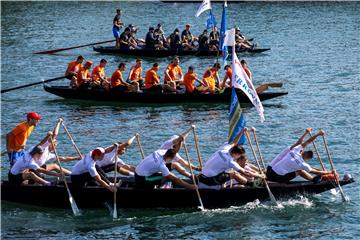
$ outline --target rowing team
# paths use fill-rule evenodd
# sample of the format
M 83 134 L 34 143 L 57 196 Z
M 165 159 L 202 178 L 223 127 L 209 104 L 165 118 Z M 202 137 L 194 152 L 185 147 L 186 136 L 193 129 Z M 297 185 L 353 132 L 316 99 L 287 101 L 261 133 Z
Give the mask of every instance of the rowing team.
M 231 143 L 223 143 L 209 159 L 202 168 L 192 165 L 189 159 L 184 160 L 179 153 L 181 147 L 191 130 L 195 131 L 195 126 L 179 135 L 175 135 L 166 141 L 156 150 L 147 156 L 136 166 L 124 163 L 118 156 L 123 155 L 128 147 L 132 144 L 137 134 L 125 142 L 117 142 L 106 148 L 98 147 L 92 150 L 84 156 L 78 151 L 80 157 L 58 157 L 56 150 L 56 138 L 59 132 L 60 125 L 63 125 L 72 142 L 76 146 L 65 126 L 60 118 L 53 131 L 50 131 L 42 141 L 28 151 L 22 151 L 21 155 L 17 157 L 9 172 L 9 183 L 16 185 L 21 185 L 33 182 L 44 185 L 52 185 L 52 183 L 44 179 L 43 174 L 54 176 L 70 175 L 73 186 L 83 187 L 94 182 L 111 191 L 116 191 L 117 185 L 110 182 L 105 173 L 116 170 L 123 175 L 134 176 L 137 188 L 149 188 L 160 187 L 164 181 L 171 181 L 176 185 L 195 190 L 195 185 L 181 179 L 171 172 L 175 170 L 189 179 L 192 175 L 185 168 L 201 172 L 196 178 L 200 188 L 219 188 L 226 185 L 237 186 L 253 186 L 256 179 L 286 183 L 299 176 L 316 183 L 320 181 L 322 175 L 335 176 L 335 171 L 321 171 L 311 166 L 307 163 L 313 156 L 312 151 L 305 151 L 304 148 L 318 137 L 324 135 L 323 130 L 304 141 L 306 135 L 312 130 L 308 128 L 295 144 L 284 149 L 269 165 L 265 176 L 261 170 L 248 162 L 245 150 L 242 145 L 236 144 L 243 133 L 242 130 Z M 21 141 L 21 133 L 17 127 L 7 135 L 8 151 L 12 152 L 11 146 L 16 144 L 16 139 Z M 48 160 L 56 159 L 59 165 L 61 161 L 79 160 L 73 167 L 71 171 L 63 168 L 56 164 L 48 164 Z M 30 119 L 30 121 L 38 121 L 38 119 Z M 315 177 L 309 173 L 315 173 Z
M 177 56 L 169 63 L 164 72 L 164 81 L 162 85 L 158 72 L 161 66 L 157 63 L 154 63 L 152 68 L 147 71 L 144 78 L 142 75 L 142 59 L 136 59 L 136 63 L 132 65 L 126 81 L 123 76 L 123 73 L 126 69 L 126 63 L 120 63 L 110 78 L 105 76 L 105 67 L 107 63 L 106 59 L 101 59 L 100 64 L 94 67 L 90 75 L 90 70 L 93 62 L 87 61 L 82 65 L 84 57 L 80 55 L 77 60 L 69 63 L 65 75 L 71 82 L 71 86 L 75 88 L 94 88 L 92 89 L 102 88 L 107 90 L 125 92 L 164 92 L 181 93 L 179 90 L 183 84 L 186 93 L 217 93 L 231 88 L 232 84 L 232 70 L 230 65 L 225 65 L 225 76 L 221 82 L 219 75 L 220 64 L 216 63 L 205 71 L 201 80 L 198 77 L 193 66 L 188 66 L 188 71 L 184 76 L 180 64 L 180 60 Z M 261 84 L 257 89 L 258 94 L 264 92 L 270 87 L 282 87 L 281 83 Z M 246 61 L 242 59 L 241 64 L 249 78 L 252 82 L 252 74 L 250 70 L 247 66 Z M 197 81 L 198 86 L 194 85 Z

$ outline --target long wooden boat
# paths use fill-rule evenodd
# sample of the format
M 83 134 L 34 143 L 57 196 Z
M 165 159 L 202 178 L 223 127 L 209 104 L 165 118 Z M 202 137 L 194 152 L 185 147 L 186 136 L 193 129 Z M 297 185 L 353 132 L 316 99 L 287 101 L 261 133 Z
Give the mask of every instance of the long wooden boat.
M 181 188 L 160 189 L 162 188 L 147 190 L 133 188 L 133 180 L 128 181 L 123 177 L 123 182 L 117 193 L 117 206 L 120 208 L 195 208 L 200 205 L 195 191 Z M 63 184 L 52 186 L 20 186 L 16 187 L 9 185 L 8 181 L 3 181 L 1 185 L 2 193 L 0 198 L 4 201 L 45 207 L 58 208 L 70 208 L 66 189 Z M 240 205 L 257 199 L 262 200 L 268 199 L 268 193 L 265 187 L 245 187 L 241 188 L 207 189 L 200 189 L 200 194 L 205 208 L 216 208 Z M 301 181 L 297 181 L 287 184 L 269 183 L 272 192 L 276 198 L 287 198 L 299 194 L 303 195 L 316 194 L 335 188 L 336 185 L 332 182 L 324 182 L 316 183 Z M 83 188 L 73 188 L 69 182 L 71 193 L 80 209 L 89 208 L 103 208 L 105 203 L 113 203 L 113 193 L 99 186 L 90 186 Z M 340 181 L 340 185 L 345 185 L 355 182 L 352 178 L 345 181 Z
M 134 56 L 157 57 L 165 57 L 177 55 L 178 56 L 217 56 L 222 54 L 217 51 L 201 50 L 177 50 L 175 49 L 163 50 L 145 49 L 147 48 L 139 49 L 132 49 L 134 50 L 117 48 L 113 46 L 96 46 L 92 48 L 94 51 L 105 54 L 110 54 L 129 55 Z M 271 50 L 268 48 L 255 48 L 253 49 L 245 49 L 237 51 L 237 53 L 259 53 Z
M 216 103 L 230 103 L 231 92 L 219 94 L 185 94 L 163 93 L 143 93 L 123 92 L 107 91 L 100 89 L 101 90 L 83 89 L 75 89 L 68 86 L 54 86 L 44 85 L 44 90 L 48 92 L 66 99 L 92 100 L 97 101 L 123 102 L 144 103 L 186 103 L 193 102 Z M 259 94 L 260 101 L 263 101 L 282 96 L 287 94 L 287 92 L 266 92 Z M 238 98 L 240 103 L 250 103 L 249 99 L 240 91 L 238 91 Z

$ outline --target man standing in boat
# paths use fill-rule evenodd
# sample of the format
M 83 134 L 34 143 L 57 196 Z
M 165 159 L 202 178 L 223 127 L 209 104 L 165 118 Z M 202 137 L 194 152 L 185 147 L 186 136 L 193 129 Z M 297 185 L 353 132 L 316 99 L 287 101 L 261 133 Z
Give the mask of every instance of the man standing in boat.
M 113 20 L 113 29 L 112 27 L 113 34 L 116 40 L 115 48 L 119 48 L 120 44 L 120 30 L 124 24 L 123 23 L 121 19 L 121 15 L 122 13 L 121 9 L 117 9 L 116 12 L 116 14 Z
M 164 177 L 165 180 L 169 180 L 178 185 L 191 189 L 195 189 L 195 186 L 184 181 L 180 179 L 170 172 L 166 165 L 173 160 L 180 149 L 182 143 L 191 129 L 182 134 L 177 138 L 172 141 L 173 148 L 167 149 L 160 149 L 147 156 L 135 169 L 135 181 L 138 188 L 152 189 L 156 186 L 160 186 Z
M 320 181 L 322 175 L 331 174 L 335 173 L 332 171 L 321 171 L 314 168 L 305 162 L 313 158 L 313 151 L 304 151 L 304 149 L 307 145 L 311 143 L 319 136 L 323 136 L 324 132 L 321 130 L 316 134 L 304 142 L 305 137 L 311 130 L 311 128 L 307 128 L 305 132 L 299 139 L 296 143 L 291 146 L 286 148 L 279 154 L 274 158 L 268 167 L 266 172 L 267 178 L 270 181 L 285 183 L 289 182 L 297 176 L 300 176 L 310 181 L 316 182 Z M 317 177 L 313 177 L 310 173 L 317 174 Z
M 20 158 L 24 155 L 24 151 L 27 140 L 30 135 L 41 119 L 40 115 L 39 115 L 35 112 L 29 112 L 27 115 L 27 121 L 23 122 L 19 124 L 6 135 L 6 143 L 7 151 L 10 163 L 10 166 L 14 166 L 12 165 Z

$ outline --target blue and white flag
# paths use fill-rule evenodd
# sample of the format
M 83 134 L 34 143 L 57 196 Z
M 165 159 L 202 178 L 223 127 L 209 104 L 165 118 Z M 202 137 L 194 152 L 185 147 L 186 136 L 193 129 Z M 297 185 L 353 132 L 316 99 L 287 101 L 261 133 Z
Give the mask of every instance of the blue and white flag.
M 204 0 L 198 9 L 198 10 L 195 16 L 198 17 L 205 11 L 211 9 L 211 5 L 210 0 Z
M 222 17 L 221 21 L 220 36 L 220 40 L 219 49 L 221 49 L 222 53 L 223 61 L 224 65 L 227 65 L 228 51 L 228 47 L 226 46 L 224 46 L 224 42 L 225 34 L 227 28 L 226 15 L 226 11 L 227 5 L 226 0 L 223 6 Z
M 210 10 L 208 18 L 206 22 L 206 28 L 209 29 L 210 29 L 216 26 L 216 22 L 215 17 L 212 13 L 212 11 Z
M 246 121 L 241 110 L 240 104 L 238 100 L 235 88 L 232 88 L 232 93 L 230 106 L 229 121 L 229 132 L 228 141 L 229 143 L 233 141 L 238 134 L 243 130 L 246 124 Z M 240 138 L 237 144 L 241 144 L 243 145 L 245 141 L 245 135 L 243 134 Z

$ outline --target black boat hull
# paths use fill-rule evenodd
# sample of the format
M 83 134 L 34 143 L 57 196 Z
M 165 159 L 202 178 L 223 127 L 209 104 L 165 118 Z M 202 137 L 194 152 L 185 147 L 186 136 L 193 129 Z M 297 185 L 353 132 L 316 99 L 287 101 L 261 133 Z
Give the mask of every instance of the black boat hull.
M 198 50 L 187 50 L 189 51 L 172 49 L 166 50 L 141 49 L 132 49 L 134 50 L 116 48 L 112 46 L 106 46 L 108 47 L 100 46 L 97 47 L 93 47 L 94 51 L 105 54 L 110 54 L 129 55 L 133 56 L 156 57 L 161 57 L 176 56 L 174 55 L 181 56 L 217 56 L 219 55 L 218 51 Z M 245 49 L 236 52 L 238 53 L 260 53 L 271 50 L 268 48 L 255 48 L 253 49 Z M 221 57 L 221 52 L 220 55 Z
M 196 208 L 199 204 L 197 196 L 194 190 L 190 190 L 178 188 L 172 189 L 159 189 L 145 190 L 135 189 L 131 187 L 120 187 L 117 193 L 117 206 L 120 208 Z M 67 192 L 64 186 L 30 186 L 14 187 L 9 185 L 7 181 L 3 181 L 1 187 L 2 191 L 1 198 L 4 201 L 53 208 L 70 208 Z M 218 208 L 239 205 L 251 202 L 257 199 L 262 200 L 268 199 L 268 193 L 265 187 L 255 188 L 244 187 L 246 188 L 237 188 L 216 190 L 210 189 L 200 189 L 200 194 L 205 208 Z M 280 184 L 274 183 L 270 184 L 271 191 L 277 198 L 282 197 L 289 197 L 298 194 L 306 195 L 313 194 L 317 194 L 335 188 L 334 182 L 321 182 L 316 184 L 309 182 L 294 182 L 290 184 Z M 103 208 L 105 203 L 113 204 L 113 193 L 101 187 L 94 186 L 92 187 L 72 189 L 70 184 L 71 192 L 79 208 Z M 341 185 L 346 185 L 355 181 L 351 179 L 346 181 L 340 181 Z
M 161 93 L 134 93 L 116 92 L 101 90 L 75 89 L 65 86 L 52 86 L 44 85 L 44 90 L 48 92 L 63 98 L 68 99 L 90 100 L 97 101 L 119 102 L 138 103 L 188 103 L 192 102 L 215 103 L 230 103 L 231 93 L 232 92 L 220 94 L 183 94 Z M 266 92 L 259 94 L 260 101 L 263 101 L 285 95 L 288 93 L 286 92 Z M 244 103 L 250 103 L 249 99 L 239 90 L 238 95 L 239 102 Z

